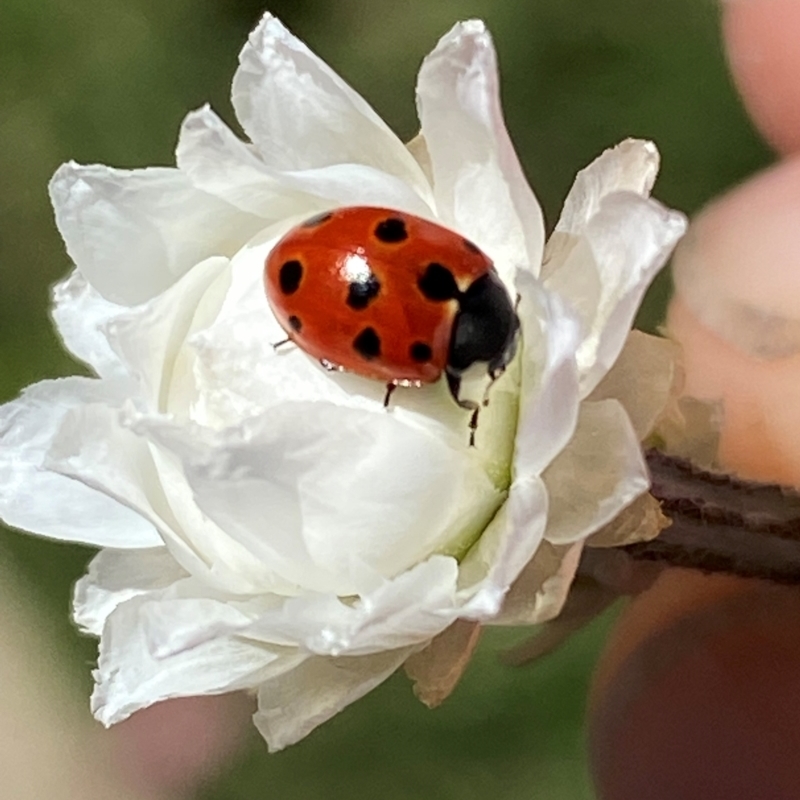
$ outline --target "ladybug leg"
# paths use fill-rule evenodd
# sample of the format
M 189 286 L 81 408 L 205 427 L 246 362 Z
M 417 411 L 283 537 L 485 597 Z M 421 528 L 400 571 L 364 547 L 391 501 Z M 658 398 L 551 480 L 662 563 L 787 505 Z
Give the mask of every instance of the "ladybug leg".
M 447 381 L 449 390 L 454 400 L 459 407 L 466 410 L 472 411 L 469 424 L 470 435 L 469 436 L 469 447 L 475 447 L 475 435 L 478 425 L 478 421 L 481 405 L 475 401 L 460 398 L 461 377 L 450 372 L 446 372 Z
M 272 344 L 273 350 L 277 351 L 281 347 L 287 344 L 292 342 L 291 338 L 286 338 L 284 339 Z
M 393 393 L 397 387 L 397 384 L 391 382 L 386 384 L 386 391 L 383 403 L 383 407 L 388 409 L 390 399 Z
M 488 370 L 489 382 L 486 387 L 482 401 L 482 405 L 485 407 L 489 405 L 489 394 L 493 384 L 505 373 L 505 366 Z

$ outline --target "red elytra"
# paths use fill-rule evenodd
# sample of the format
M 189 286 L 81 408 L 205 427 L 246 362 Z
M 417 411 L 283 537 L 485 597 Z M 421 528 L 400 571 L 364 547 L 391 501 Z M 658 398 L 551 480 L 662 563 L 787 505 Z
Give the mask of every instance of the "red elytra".
M 491 261 L 476 245 L 452 230 L 411 214 L 383 208 L 345 207 L 310 218 L 287 233 L 275 246 L 266 259 L 264 280 L 268 302 L 289 339 L 330 369 L 341 369 L 385 382 L 390 393 L 393 386 L 435 382 L 445 372 L 452 395 L 459 405 L 476 413 L 478 404 L 459 398 L 461 375 L 474 362 L 486 362 L 489 375 L 495 379 L 505 368 L 515 352 L 519 323 L 512 302 Z

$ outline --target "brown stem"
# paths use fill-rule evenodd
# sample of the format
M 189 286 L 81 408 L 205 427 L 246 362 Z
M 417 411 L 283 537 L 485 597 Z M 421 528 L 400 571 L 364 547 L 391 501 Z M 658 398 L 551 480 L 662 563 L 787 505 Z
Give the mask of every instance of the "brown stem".
M 653 565 L 686 567 L 708 572 L 718 572 L 788 584 L 800 583 L 800 493 L 777 485 L 746 481 L 729 475 L 701 470 L 687 461 L 669 456 L 656 450 L 646 453 L 652 480 L 651 493 L 662 503 L 662 510 L 673 522 L 656 539 L 615 549 L 616 555 L 610 550 L 587 550 L 580 569 L 581 573 L 596 577 L 612 573 L 632 581 L 645 562 L 649 562 L 651 576 Z M 623 552 L 627 565 L 620 570 L 620 557 Z

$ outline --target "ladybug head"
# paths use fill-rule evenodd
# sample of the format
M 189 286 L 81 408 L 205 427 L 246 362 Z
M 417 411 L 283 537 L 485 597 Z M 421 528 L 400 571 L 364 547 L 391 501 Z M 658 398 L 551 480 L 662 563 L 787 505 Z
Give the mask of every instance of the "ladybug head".
M 494 378 L 499 377 L 515 355 L 520 324 L 509 294 L 496 272 L 492 269 L 472 283 L 466 291 L 458 295 L 459 309 L 455 318 L 451 337 L 446 371 L 451 383 L 460 383 L 460 377 L 474 362 L 486 362 L 489 374 Z

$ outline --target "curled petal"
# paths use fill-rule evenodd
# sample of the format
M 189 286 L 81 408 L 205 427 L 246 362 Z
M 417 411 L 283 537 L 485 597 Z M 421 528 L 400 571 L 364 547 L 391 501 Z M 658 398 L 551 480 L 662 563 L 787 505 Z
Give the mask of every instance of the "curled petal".
M 621 192 L 606 196 L 577 239 L 572 238 L 566 247 L 560 246 L 548 252 L 544 285 L 568 298 L 581 316 L 585 329 L 585 338 L 578 351 L 582 396 L 587 396 L 611 367 L 622 349 L 643 296 L 651 280 L 666 261 L 686 227 L 685 217 L 635 193 Z
M 422 171 L 397 137 L 367 103 L 331 69 L 270 14 L 265 14 L 240 54 L 240 66 L 233 80 L 232 99 L 238 118 L 268 167 L 284 171 L 297 171 L 346 164 L 363 165 L 397 177 L 409 185 L 423 198 L 430 196 L 430 189 Z
M 315 204 L 315 198 L 281 181 L 276 171 L 268 167 L 253 149 L 240 140 L 207 105 L 186 117 L 182 125 L 176 152 L 177 164 L 197 188 L 219 197 L 241 210 L 265 218 L 265 224 L 296 215 L 311 214 L 324 207 Z
M 385 680 L 401 666 L 412 651 L 410 647 L 368 656 L 332 658 L 312 657 L 290 672 L 283 673 L 263 683 L 258 691 L 258 710 L 254 716 L 255 724 L 267 742 L 271 753 L 280 750 L 298 741 L 350 704 L 361 698 Z
M 649 492 L 645 492 L 627 506 L 607 524 L 591 535 L 586 542 L 589 547 L 617 547 L 652 539 L 671 524 L 671 520 L 662 513 L 660 502 Z
M 126 310 L 124 306 L 120 306 L 105 299 L 93 288 L 79 270 L 75 269 L 67 278 L 54 286 L 52 316 L 63 344 L 74 356 L 88 365 L 101 377 L 120 378 L 126 372 L 109 344 L 104 329 L 108 322 Z
M 104 548 L 90 562 L 87 574 L 76 583 L 73 598 L 73 620 L 85 632 L 100 637 L 107 617 L 117 606 L 136 596 L 162 589 L 187 576 L 186 572 L 181 568 L 165 547 L 131 551 Z
M 297 644 L 316 655 L 365 655 L 426 642 L 450 624 L 455 617 L 455 595 L 458 567 L 454 558 L 436 555 L 392 580 L 383 583 L 351 604 L 335 596 L 307 595 L 285 601 L 280 609 L 262 614 L 256 622 L 247 629 L 246 636 L 269 642 Z
M 101 640 L 98 667 L 94 673 L 96 684 L 91 702 L 92 712 L 106 727 L 123 720 L 135 711 L 172 697 L 222 693 L 256 686 L 270 676 L 295 666 L 303 658 L 290 651 L 272 650 L 241 641 L 231 636 L 213 637 L 193 648 L 178 648 L 174 655 L 159 658 L 152 654 L 141 619 L 142 609 L 153 602 L 146 595 L 132 598 L 115 609 L 106 621 Z M 210 604 L 206 604 L 204 620 L 211 628 L 217 622 Z M 174 630 L 175 636 L 182 636 L 178 626 Z M 215 608 L 225 610 L 225 604 L 219 603 Z
M 57 539 L 93 545 L 126 548 L 148 548 L 163 544 L 156 529 L 147 518 L 117 502 L 101 490 L 54 470 L 50 461 L 54 438 L 72 412 L 87 403 L 118 402 L 131 392 L 131 383 L 104 381 L 76 377 L 38 383 L 26 390 L 20 398 L 0 407 L 0 516 L 8 525 Z
M 574 431 L 578 416 L 579 400 L 579 379 L 575 353 L 582 332 L 577 317 L 558 295 L 546 292 L 530 274 L 520 271 L 517 282 L 520 299 L 518 310 L 523 332 L 522 373 L 519 416 L 514 457 L 514 466 L 517 476 L 538 475 L 566 445 Z
M 403 179 L 368 164 L 356 163 L 337 163 L 299 170 L 281 170 L 265 165 L 253 148 L 240 141 L 233 133 L 207 106 L 188 115 L 183 123 L 177 150 L 178 165 L 197 187 L 247 212 L 264 218 L 264 225 L 282 223 L 284 232 L 291 224 L 315 213 L 336 206 L 365 205 L 400 209 L 426 217 L 432 216 L 431 208 L 422 196 Z
M 588 399 L 592 401 L 615 399 L 623 405 L 630 419 L 637 436 L 641 442 L 651 433 L 673 397 L 678 391 L 676 384 L 681 382 L 682 376 L 677 364 L 680 348 L 676 343 L 664 338 L 649 335 L 633 329 L 628 336 L 625 344 L 614 365 L 594 390 Z
M 457 620 L 451 626 L 434 638 L 425 649 L 410 656 L 405 663 L 405 672 L 414 684 L 413 688 L 415 696 L 429 708 L 433 708 L 439 705 L 451 694 L 464 672 L 477 646 L 481 631 L 481 624 L 465 620 Z
M 617 192 L 632 192 L 644 198 L 649 197 L 659 171 L 660 157 L 658 150 L 652 142 L 630 138 L 605 151 L 589 165 L 578 173 L 565 201 L 560 218 L 555 230 L 560 233 L 580 235 L 591 218 L 597 213 L 604 198 Z
M 196 263 L 212 255 L 231 256 L 246 241 L 265 225 L 263 221 L 195 188 L 179 170 L 163 168 L 120 170 L 98 165 L 82 166 L 71 161 L 59 168 L 50 182 L 50 194 L 58 227 L 72 259 L 95 290 L 108 300 L 121 305 L 136 305 L 160 294 Z
M 547 521 L 548 498 L 544 483 L 537 477 L 528 477 L 513 482 L 507 500 L 461 563 L 459 581 L 460 599 L 464 602 L 459 616 L 480 621 L 490 621 L 499 611 L 507 591 L 533 557 L 542 541 Z
M 505 599 L 502 609 L 492 624 L 513 626 L 538 624 L 554 618 L 560 613 L 565 603 L 576 572 L 583 546 L 583 542 L 566 545 L 556 545 L 544 540 L 535 555 L 513 584 Z
M 649 477 L 638 440 L 623 407 L 615 399 L 596 402 L 583 402 L 574 438 L 543 474 L 550 500 L 550 511 L 545 535 L 548 541 L 558 544 L 567 544 L 579 541 L 609 522 L 623 509 L 649 488 Z
M 505 126 L 500 103 L 496 56 L 492 41 L 482 22 L 471 20 L 457 25 L 441 39 L 436 48 L 424 61 L 419 74 L 417 90 L 418 112 L 432 170 L 438 215 L 444 223 L 464 232 L 494 260 L 500 274 L 509 286 L 513 283 L 514 268 L 525 266 L 536 275 L 540 268 L 544 243 L 544 227 L 541 209 L 526 180 Z
M 140 397 L 151 411 L 183 411 L 193 397 L 193 385 L 191 364 L 186 362 L 190 355 L 185 352 L 186 339 L 194 330 L 202 329 L 212 322 L 219 310 L 229 284 L 228 259 L 216 257 L 199 263 L 158 297 L 118 315 L 107 324 L 106 333 L 109 342 L 129 373 L 139 383 Z M 179 409 L 175 409 L 177 397 L 170 398 L 170 392 L 176 395 L 179 386 L 184 400 Z

